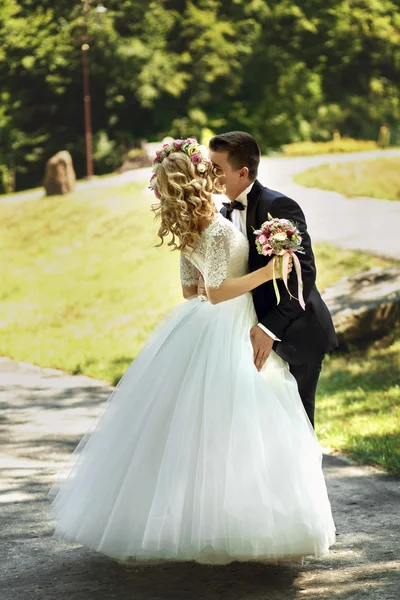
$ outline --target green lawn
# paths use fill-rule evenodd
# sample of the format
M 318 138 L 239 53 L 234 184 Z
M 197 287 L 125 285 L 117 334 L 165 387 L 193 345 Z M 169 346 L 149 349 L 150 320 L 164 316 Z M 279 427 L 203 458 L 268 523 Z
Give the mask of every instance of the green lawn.
M 318 390 L 316 419 L 318 436 L 322 444 L 346 453 L 358 462 L 377 465 L 382 467 L 400 477 L 400 327 L 392 335 L 375 343 L 363 351 L 354 351 L 348 354 L 334 356 L 326 358 Z
M 288 144 L 282 147 L 283 153 L 286 156 L 311 156 L 325 154 L 331 154 L 355 152 L 365 152 L 379 149 L 376 141 L 360 140 L 345 137 L 338 140 L 333 140 L 322 142 L 305 141 Z
M 400 156 L 390 158 L 381 158 L 351 163 L 337 164 L 328 164 L 310 169 L 298 175 L 293 179 L 298 183 L 306 187 L 313 187 L 338 192 L 349 197 L 363 196 L 394 201 L 400 201 Z
M 179 276 L 176 267 L 177 254 L 153 247 L 157 243 L 156 226 L 149 208 L 152 198 L 140 185 L 130 187 L 86 190 L 69 196 L 45 198 L 13 204 L 0 204 L 1 226 L 0 249 L 2 257 L 2 283 L 0 291 L 0 354 L 41 365 L 60 368 L 73 373 L 83 373 L 114 382 L 119 378 L 160 316 L 180 299 Z
M 138 184 L 118 188 L 85 190 L 69 196 L 44 198 L 9 204 L 0 202 L 0 249 L 2 260 L 0 299 L 0 355 L 40 365 L 88 375 L 115 383 L 135 356 L 153 326 L 167 310 L 180 301 L 178 254 L 165 248 L 155 248 L 157 225 L 150 210 L 152 196 Z M 393 424 L 396 413 L 394 403 L 398 390 L 392 381 L 399 348 L 390 345 L 385 349 L 372 350 L 367 359 L 361 354 L 332 358 L 327 361 L 320 389 L 318 423 L 322 442 L 390 468 L 395 459 L 393 431 L 400 427 Z M 316 245 L 319 288 L 323 289 L 344 275 L 374 266 L 387 266 L 388 262 L 368 255 Z M 370 444 L 374 449 L 377 430 L 380 436 L 375 451 L 369 449 Z M 392 451 L 381 451 L 382 446 Z

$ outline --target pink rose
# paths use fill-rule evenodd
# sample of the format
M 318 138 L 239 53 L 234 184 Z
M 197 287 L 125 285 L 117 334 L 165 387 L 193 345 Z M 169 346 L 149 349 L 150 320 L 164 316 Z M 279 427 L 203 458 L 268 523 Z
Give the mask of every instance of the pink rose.
M 164 149 L 169 148 L 169 144 L 168 143 L 164 143 L 166 144 L 163 144 L 163 148 L 166 148 Z
M 189 144 L 194 144 L 198 143 L 196 141 L 196 139 L 192 138 L 187 138 L 186 142 Z
M 290 237 L 296 233 L 296 228 L 292 227 L 293 228 L 288 229 L 286 232 L 288 236 L 289 237 Z
M 263 234 L 258 237 L 258 241 L 263 245 L 267 243 L 267 237 Z
M 156 157 L 159 158 L 161 156 L 162 152 L 163 151 L 157 150 L 156 153 Z
M 194 153 L 193 155 L 192 153 L 191 159 L 193 163 L 193 164 L 197 165 L 201 163 L 202 162 L 202 158 L 200 154 L 196 153 Z
M 265 256 L 270 256 L 272 252 L 272 248 L 268 245 L 264 246 L 263 246 L 262 250 L 262 254 Z
M 174 140 L 173 144 L 177 150 L 181 149 L 183 142 L 183 140 L 177 139 L 178 140 Z

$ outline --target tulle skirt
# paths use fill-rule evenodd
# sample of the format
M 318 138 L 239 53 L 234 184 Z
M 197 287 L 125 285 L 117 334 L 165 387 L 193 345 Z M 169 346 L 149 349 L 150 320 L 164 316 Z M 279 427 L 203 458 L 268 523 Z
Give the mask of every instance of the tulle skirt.
M 256 321 L 251 295 L 247 294 L 234 300 L 217 305 L 195 298 L 174 309 L 155 330 L 114 391 L 96 422 L 75 451 L 68 476 L 62 476 L 50 491 L 56 534 L 121 560 L 138 561 L 189 560 L 213 564 L 224 564 L 234 561 L 266 561 L 327 553 L 336 535 L 321 465 L 321 450 L 301 402 L 296 383 L 285 362 L 273 352 L 261 373 L 255 369 L 249 331 Z

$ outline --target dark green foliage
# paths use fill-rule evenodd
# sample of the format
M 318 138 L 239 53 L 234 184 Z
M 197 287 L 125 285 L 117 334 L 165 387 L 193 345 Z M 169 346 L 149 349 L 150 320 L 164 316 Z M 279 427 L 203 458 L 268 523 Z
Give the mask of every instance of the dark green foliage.
M 204 127 L 216 132 L 235 128 L 248 130 L 256 136 L 264 151 L 292 141 L 330 139 L 333 128 L 350 137 L 376 140 L 380 124 L 386 120 L 392 128 L 392 143 L 400 140 L 400 12 L 392 0 L 206 0 L 103 0 L 109 11 L 103 15 L 96 13 L 94 0 L 89 15 L 89 56 L 95 141 L 109 139 L 110 157 L 104 155 L 105 145 L 95 149 L 95 167 L 98 173 L 115 167 L 124 148 L 137 144 L 143 138 L 154 140 L 168 134 L 200 136 Z M 16 165 L 18 188 L 40 184 L 45 160 L 55 152 L 63 148 L 71 150 L 78 176 L 85 174 L 85 160 L 81 62 L 82 26 L 81 2 L 62 0 L 2 0 L 0 15 L 0 177 Z

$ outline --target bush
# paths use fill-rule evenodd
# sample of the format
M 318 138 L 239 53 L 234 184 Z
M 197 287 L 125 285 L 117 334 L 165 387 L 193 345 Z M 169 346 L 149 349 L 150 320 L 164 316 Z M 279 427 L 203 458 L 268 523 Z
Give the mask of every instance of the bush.
M 378 145 L 375 141 L 357 140 L 350 138 L 343 138 L 339 140 L 333 140 L 326 142 L 314 142 L 308 141 L 289 144 L 282 146 L 282 149 L 285 156 L 309 156 L 314 155 L 335 153 L 356 152 L 371 151 L 377 149 Z
M 105 131 L 100 131 L 94 136 L 93 143 L 94 149 L 93 156 L 96 174 L 106 174 L 114 171 L 122 164 L 122 150 L 119 144 L 114 140 L 110 139 Z
M 146 151 L 144 149 L 138 148 L 131 148 L 127 153 L 126 158 L 130 161 L 134 161 L 138 159 L 142 159 L 146 157 L 147 157 Z

